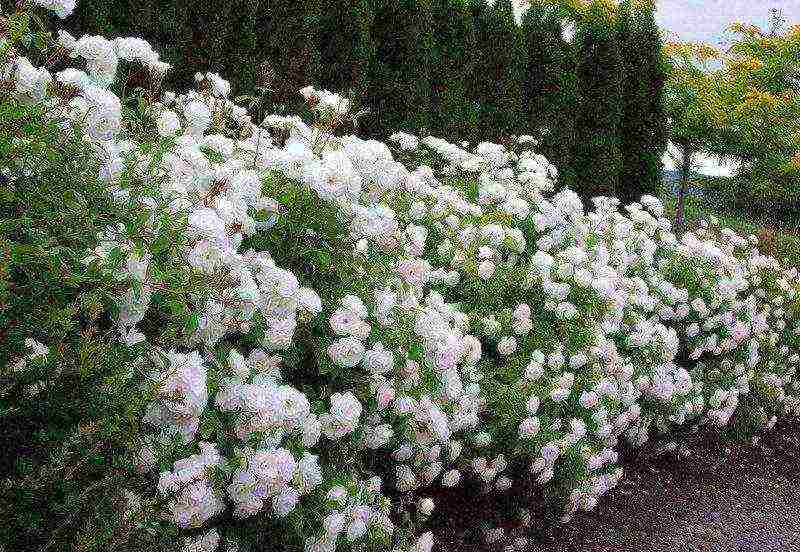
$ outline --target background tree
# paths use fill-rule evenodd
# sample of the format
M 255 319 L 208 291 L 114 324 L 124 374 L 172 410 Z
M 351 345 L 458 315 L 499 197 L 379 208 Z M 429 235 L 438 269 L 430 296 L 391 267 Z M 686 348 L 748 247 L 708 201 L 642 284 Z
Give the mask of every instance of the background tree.
M 485 96 L 486 82 L 486 76 L 483 72 L 483 66 L 482 59 L 491 49 L 489 42 L 488 27 L 490 19 L 490 7 L 485 0 L 468 0 L 468 10 L 470 15 L 475 37 L 475 63 L 467 80 L 467 95 L 475 110 L 478 118 L 476 129 L 476 138 L 484 130 L 481 121 L 481 114 Z
M 666 136 L 663 89 L 666 78 L 666 69 L 662 51 L 662 41 L 655 17 L 655 4 L 650 0 L 623 0 L 619 7 L 617 21 L 618 37 L 621 51 L 626 52 L 623 57 L 622 118 L 620 132 L 622 162 L 617 194 L 624 205 L 637 200 L 644 194 L 656 195 L 662 176 L 661 158 L 666 148 Z
M 611 66 L 596 66 L 602 58 L 593 46 L 577 52 L 576 43 L 563 37 L 565 24 L 586 19 L 588 13 L 599 5 L 606 14 L 613 14 L 615 8 L 606 2 L 578 0 L 534 0 L 521 25 L 516 22 L 511 0 L 402 0 L 396 3 L 376 0 L 312 0 L 300 3 L 283 0 L 110 0 L 106 3 L 81 2 L 75 15 L 68 20 L 75 35 L 103 33 L 120 36 L 141 36 L 155 45 L 164 60 L 175 66 L 164 85 L 181 91 L 192 87 L 195 72 L 216 71 L 231 80 L 235 96 L 253 94 L 258 74 L 271 73 L 272 94 L 265 110 L 283 107 L 302 111 L 298 88 L 311 84 L 344 93 L 352 89 L 373 115 L 362 119 L 361 132 L 376 138 L 398 130 L 438 134 L 453 141 L 482 139 L 497 140 L 508 134 L 537 134 L 543 151 L 558 166 L 563 182 L 575 188 L 579 171 L 585 173 L 587 153 L 572 146 L 594 132 L 593 127 L 576 136 L 575 129 L 579 117 L 577 60 L 581 59 L 585 96 L 598 86 L 614 89 L 616 76 L 606 83 L 606 76 L 616 74 Z M 644 54 L 632 57 L 625 72 L 658 87 L 657 81 L 642 64 L 651 59 Z M 653 126 L 660 116 L 652 106 L 647 107 L 639 94 L 639 103 L 624 112 L 640 114 L 641 125 L 651 109 Z M 602 107 L 589 105 L 583 120 L 592 126 Z M 622 169 L 648 174 L 653 170 L 636 167 L 633 154 Z M 635 91 L 646 88 L 648 83 L 636 81 Z
M 324 0 L 321 15 L 319 35 L 320 51 L 321 56 L 319 78 L 320 85 L 332 91 L 346 91 L 352 89 L 361 97 L 365 94 L 369 83 L 367 69 L 372 60 L 373 50 L 370 33 L 372 17 L 369 0 Z
M 112 19 L 112 14 L 120 8 L 125 6 L 126 2 L 116 1 L 110 1 L 108 2 L 87 2 L 79 3 L 73 15 L 68 18 L 64 23 L 65 28 L 74 33 L 85 32 L 90 29 L 94 33 L 108 33 L 103 36 L 113 36 L 117 31 Z
M 742 166 L 741 177 L 734 182 L 739 206 L 751 206 L 761 211 L 795 216 L 800 205 L 800 172 L 791 160 L 800 148 L 800 26 L 784 31 L 779 14 L 774 14 L 772 28 L 766 32 L 753 25 L 734 24 L 730 29 L 735 37 L 723 58 L 719 78 L 725 101 L 723 132 L 728 146 L 724 153 L 739 160 Z
M 793 213 L 800 204 L 797 185 L 800 181 L 800 168 L 793 160 L 800 148 L 800 96 L 797 92 L 798 64 L 797 60 L 800 53 L 800 28 L 769 36 L 756 27 L 737 24 L 730 28 L 736 36 L 727 52 L 720 52 L 707 45 L 670 43 L 664 46 L 670 65 L 667 93 L 667 111 L 670 123 L 669 134 L 671 140 L 682 152 L 683 167 L 676 211 L 676 227 L 682 230 L 685 188 L 690 172 L 693 154 L 703 151 L 719 155 L 724 159 L 737 161 L 741 168 L 737 177 L 722 183 L 734 200 L 733 206 L 742 209 L 768 210 L 773 217 L 783 213 Z
M 622 70 L 620 53 L 614 26 L 614 11 L 605 1 L 594 0 L 588 8 L 585 16 L 578 26 L 577 41 L 577 83 L 579 96 L 575 116 L 575 130 L 573 148 L 576 191 L 586 200 L 598 195 L 615 196 L 621 169 L 621 144 L 619 132 L 623 114 L 621 98 L 622 92 Z
M 319 38 L 318 33 L 321 7 L 320 0 L 308 0 L 301 2 L 290 0 L 271 0 L 266 6 L 268 27 L 259 29 L 265 38 L 265 54 L 277 76 L 272 86 L 272 98 L 274 103 L 279 104 L 290 110 L 297 110 L 303 102 L 297 91 L 308 84 L 315 84 L 320 67 Z
M 451 139 L 474 136 L 477 122 L 477 111 L 468 96 L 469 80 L 472 76 L 476 62 L 476 38 L 471 14 L 466 0 L 432 0 L 432 12 L 434 47 L 432 58 L 434 65 L 431 72 L 431 129 L 434 134 Z
M 556 165 L 564 178 L 571 178 L 570 155 L 573 127 L 573 116 L 576 97 L 574 57 L 571 44 L 565 40 L 562 31 L 569 14 L 561 7 L 535 0 L 523 16 L 521 27 L 526 55 L 522 84 L 523 109 L 527 127 L 526 131 L 539 139 L 542 152 Z
M 385 2 L 381 0 L 371 0 L 373 19 L 371 40 L 375 48 L 375 55 L 370 66 L 370 86 L 367 96 L 367 102 L 373 113 L 364 119 L 365 130 L 373 136 L 380 136 L 395 130 L 419 131 L 427 126 L 430 109 L 430 55 L 432 43 L 431 13 L 429 0 L 399 0 L 395 2 Z
M 664 46 L 670 63 L 670 69 L 665 101 L 668 123 L 668 134 L 673 146 L 671 154 L 680 171 L 680 180 L 676 203 L 674 232 L 679 236 L 683 233 L 686 191 L 693 165 L 698 155 L 704 152 L 724 150 L 721 129 L 725 118 L 721 91 L 717 78 L 719 74 L 710 70 L 710 62 L 719 59 L 720 53 L 709 45 L 689 43 L 682 44 L 669 43 Z
M 259 30 L 257 26 L 257 17 L 262 4 L 261 0 L 231 0 L 231 17 L 238 17 L 239 23 L 238 31 L 233 37 L 233 43 L 234 55 L 227 58 L 227 62 L 224 77 L 235 76 L 233 83 L 236 95 L 254 92 L 256 84 L 259 64 L 257 58 L 258 54 Z
M 494 5 L 479 12 L 477 21 L 478 29 L 478 47 L 479 57 L 476 69 L 477 92 L 480 103 L 480 129 L 484 139 L 497 139 L 501 136 L 516 133 L 524 128 L 522 109 L 522 76 L 524 69 L 524 48 L 521 31 L 515 20 L 513 5 L 510 0 L 498 0 Z

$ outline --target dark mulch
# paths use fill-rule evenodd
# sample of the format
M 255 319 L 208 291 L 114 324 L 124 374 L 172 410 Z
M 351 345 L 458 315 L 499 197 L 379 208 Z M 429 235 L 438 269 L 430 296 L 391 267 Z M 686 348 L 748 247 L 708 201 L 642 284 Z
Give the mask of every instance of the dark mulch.
M 603 498 L 595 511 L 578 515 L 568 524 L 559 524 L 559 510 L 535 488 L 522 484 L 502 498 L 482 496 L 475 487 L 441 494 L 436 501 L 439 511 L 432 521 L 441 552 L 493 552 L 502 550 L 502 545 L 483 543 L 479 526 L 484 520 L 499 526 L 498 520 L 510 519 L 518 507 L 525 506 L 533 512 L 533 523 L 527 534 L 531 539 L 530 552 L 800 552 L 800 424 L 792 423 L 777 427 L 774 431 L 753 442 L 744 443 L 703 436 L 688 437 L 678 450 L 657 455 L 647 449 L 624 455 L 625 478 Z

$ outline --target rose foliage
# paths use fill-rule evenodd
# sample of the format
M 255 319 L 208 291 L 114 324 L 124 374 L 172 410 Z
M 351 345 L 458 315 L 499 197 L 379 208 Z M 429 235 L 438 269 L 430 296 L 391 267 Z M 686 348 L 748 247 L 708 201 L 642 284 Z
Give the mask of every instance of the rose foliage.
M 554 166 L 532 151 L 528 136 L 508 147 L 490 143 L 457 146 L 439 138 L 395 134 L 388 145 L 336 132 L 357 107 L 333 92 L 304 88 L 309 117 L 269 115 L 258 121 L 231 100 L 230 86 L 219 74 L 197 74 L 198 90 L 176 95 L 158 88 L 168 67 L 142 39 L 59 35 L 31 41 L 22 30 L 2 45 L 0 76 L 9 103 L 30 109 L 62 130 L 51 141 L 77 140 L 98 162 L 82 166 L 87 181 L 100 181 L 118 216 L 101 227 L 80 262 L 100 282 L 117 341 L 129 357 L 127 374 L 114 382 L 147 397 L 131 447 L 132 466 L 152 482 L 140 498 L 167 525 L 190 531 L 185 550 L 231 550 L 248 545 L 236 527 L 260 527 L 275 539 L 312 551 L 381 550 L 430 551 L 434 539 L 424 526 L 435 504 L 426 494 L 435 486 L 456 487 L 467 478 L 480 480 L 487 491 L 502 492 L 526 477 L 564 492 L 566 515 L 589 509 L 622 478 L 618 450 L 622 439 L 636 445 L 686 427 L 761 429 L 800 411 L 797 271 L 759 254 L 756 241 L 712 224 L 677 238 L 655 196 L 622 207 L 616 199 L 597 197 L 586 207 L 570 189 L 560 189 Z M 54 357 L 54 347 L 29 338 L 11 364 L 17 373 Z M 11 188 L 26 169 L 24 154 L 4 170 Z M 67 1 L 39 0 L 35 3 L 63 17 L 74 7 Z M 22 6 L 7 21 L 16 30 L 36 17 Z M 31 61 L 34 57 L 66 66 L 56 72 Z M 127 88 L 124 74 L 138 73 L 140 86 Z M 492 530 L 489 539 L 500 542 L 503 530 Z

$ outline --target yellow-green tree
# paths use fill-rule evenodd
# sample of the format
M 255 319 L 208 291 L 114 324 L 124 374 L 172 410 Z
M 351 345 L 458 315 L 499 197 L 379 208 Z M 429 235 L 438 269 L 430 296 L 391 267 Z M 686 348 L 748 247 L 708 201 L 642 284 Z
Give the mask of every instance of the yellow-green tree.
M 767 33 L 755 26 L 738 23 L 729 28 L 735 38 L 725 52 L 705 44 L 693 43 L 667 43 L 664 49 L 670 64 L 666 98 L 670 138 L 682 154 L 681 181 L 676 212 L 676 232 L 682 232 L 685 191 L 694 155 L 703 151 L 739 161 L 741 165 L 741 180 L 748 184 L 736 192 L 774 208 L 800 204 L 800 155 L 800 25 L 785 31 L 776 26 Z
M 724 122 L 723 104 L 719 82 L 719 72 L 711 69 L 711 62 L 719 59 L 721 53 L 709 45 L 696 43 L 666 43 L 664 49 L 665 53 L 669 60 L 670 69 L 665 96 L 666 111 L 668 119 L 668 136 L 680 154 L 676 160 L 680 165 L 680 183 L 677 199 L 675 223 L 675 232 L 679 235 L 683 232 L 685 196 L 693 160 L 702 151 L 717 150 L 715 141 L 720 138 Z
M 786 32 L 778 25 L 766 32 L 753 25 L 734 24 L 730 29 L 737 37 L 723 59 L 722 78 L 726 94 L 725 127 L 728 146 L 726 153 L 741 160 L 748 185 L 737 192 L 748 202 L 774 210 L 776 206 L 792 209 L 800 205 L 800 171 L 792 160 L 800 148 L 800 25 Z

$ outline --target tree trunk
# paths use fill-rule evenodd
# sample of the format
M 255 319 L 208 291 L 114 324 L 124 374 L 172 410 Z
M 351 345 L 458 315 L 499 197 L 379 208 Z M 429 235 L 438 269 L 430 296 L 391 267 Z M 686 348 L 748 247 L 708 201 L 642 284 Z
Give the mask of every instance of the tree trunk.
M 675 231 L 676 237 L 680 238 L 684 231 L 685 219 L 685 204 L 686 192 L 690 173 L 691 165 L 692 150 L 687 144 L 681 146 L 683 156 L 681 168 L 680 181 L 680 185 L 677 199 L 675 221 Z

